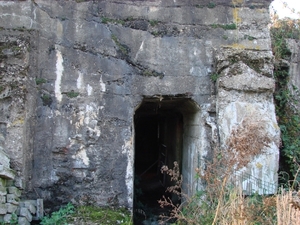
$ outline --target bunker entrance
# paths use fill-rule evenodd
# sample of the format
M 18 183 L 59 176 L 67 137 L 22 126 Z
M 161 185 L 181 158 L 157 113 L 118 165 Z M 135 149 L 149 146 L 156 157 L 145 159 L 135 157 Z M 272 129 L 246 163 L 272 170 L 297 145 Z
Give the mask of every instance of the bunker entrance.
M 173 184 L 169 176 L 165 174 L 161 173 L 161 166 L 166 165 L 170 168 L 174 168 L 174 162 L 176 161 L 182 174 L 187 174 L 191 167 L 191 157 L 188 156 L 195 143 L 191 143 L 188 137 L 190 128 L 195 121 L 198 109 L 193 101 L 187 98 L 181 97 L 173 97 L 165 96 L 158 99 L 154 98 L 144 99 L 140 107 L 136 110 L 134 119 L 135 129 L 135 157 L 134 164 L 135 176 L 134 181 L 135 185 L 134 194 L 134 214 L 135 224 L 139 224 L 143 220 L 154 216 L 158 217 L 162 213 L 166 214 L 168 209 L 162 210 L 159 206 L 158 201 L 164 195 L 171 198 L 174 203 L 180 203 L 180 199 L 170 193 L 166 192 L 166 189 Z M 188 177 L 183 181 L 188 183 Z

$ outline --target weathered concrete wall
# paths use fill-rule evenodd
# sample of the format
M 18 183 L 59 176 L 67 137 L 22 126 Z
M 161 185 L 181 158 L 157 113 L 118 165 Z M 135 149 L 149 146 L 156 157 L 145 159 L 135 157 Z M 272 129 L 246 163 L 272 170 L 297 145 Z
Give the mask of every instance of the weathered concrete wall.
M 210 137 L 218 134 L 216 121 L 220 121 L 220 138 L 226 138 L 231 126 L 226 127 L 221 124 L 226 120 L 233 124 L 236 119 L 228 117 L 227 109 L 231 104 L 242 105 L 247 103 L 271 110 L 264 111 L 272 126 L 272 133 L 276 127 L 272 100 L 273 82 L 271 69 L 272 61 L 269 32 L 267 25 L 269 21 L 268 7 L 270 0 L 234 1 L 193 1 L 159 0 L 139 1 L 104 1 L 89 2 L 36 0 L 19 2 L 7 1 L 0 1 L 0 23 L 3 28 L 0 32 L 1 43 L 12 43 L 3 49 L 1 54 L 6 54 L 1 64 L 1 108 L 4 113 L 2 118 L 8 125 L 8 140 L 6 144 L 10 157 L 19 163 L 14 169 L 19 169 L 19 179 L 24 180 L 24 188 L 28 196 L 38 196 L 50 204 L 59 204 L 63 202 L 92 203 L 103 205 L 117 204 L 131 207 L 133 198 L 134 123 L 133 118 L 135 112 L 144 97 L 160 97 L 180 95 L 194 102 L 198 111 L 185 115 L 187 123 L 184 144 L 183 172 L 192 180 L 195 167 L 205 167 L 204 162 L 211 149 Z M 219 90 L 216 98 L 214 85 L 209 76 L 217 72 L 215 65 L 217 55 L 222 54 L 225 47 L 245 52 L 257 52 L 257 60 L 263 63 L 267 60 L 267 65 L 262 71 L 265 86 L 260 88 L 260 81 L 252 83 L 257 74 L 250 70 L 237 81 L 229 81 L 222 87 L 235 90 L 235 94 L 224 97 Z M 278 147 L 272 146 L 273 159 L 269 168 L 273 174 L 277 171 L 277 163 Z M 18 77 L 18 91 L 24 90 L 19 94 L 8 90 L 10 77 Z M 245 82 L 256 97 L 245 95 L 237 87 Z M 216 115 L 215 102 L 219 110 Z M 274 174 L 272 182 L 277 182 Z M 14 50 L 14 46 L 18 46 L 18 51 Z M 9 99 L 5 93 L 11 93 Z M 10 68 L 15 71 L 10 75 Z M 234 108 L 235 113 L 240 113 Z

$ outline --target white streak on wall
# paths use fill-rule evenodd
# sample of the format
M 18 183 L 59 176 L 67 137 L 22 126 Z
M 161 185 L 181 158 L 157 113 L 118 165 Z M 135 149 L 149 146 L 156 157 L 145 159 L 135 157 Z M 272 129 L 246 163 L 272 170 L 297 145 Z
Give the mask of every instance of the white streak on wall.
M 136 61 L 137 61 L 140 51 L 141 53 L 144 49 L 144 43 L 145 39 L 144 39 L 141 44 L 139 50 L 138 50 L 134 59 Z
M 134 176 L 133 171 L 133 150 L 132 137 L 129 141 L 125 141 L 125 143 L 122 147 L 122 154 L 126 154 L 127 156 L 127 161 L 126 176 L 126 180 L 125 180 L 127 188 L 128 194 L 128 204 L 131 205 L 133 204 L 133 180 Z
M 106 90 L 106 86 L 102 79 L 102 75 L 100 78 L 100 88 L 101 92 L 105 92 Z
M 61 52 L 57 50 L 56 53 L 57 60 L 56 63 L 56 72 L 55 89 L 55 96 L 58 102 L 60 102 L 62 101 L 61 84 L 64 69 L 63 66 L 63 58 Z
M 82 88 L 83 80 L 83 76 L 81 72 L 78 72 L 79 75 L 77 79 L 77 88 L 80 89 Z
M 87 88 L 88 97 L 89 96 L 91 96 L 93 90 L 92 85 L 91 87 L 88 83 Z

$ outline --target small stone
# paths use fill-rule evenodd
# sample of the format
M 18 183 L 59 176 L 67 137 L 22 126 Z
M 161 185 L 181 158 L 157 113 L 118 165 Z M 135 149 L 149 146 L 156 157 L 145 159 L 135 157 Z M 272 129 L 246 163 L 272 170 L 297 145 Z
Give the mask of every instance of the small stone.
M 7 194 L 7 190 L 6 187 L 0 186 L 0 196 L 3 196 Z
M 17 188 L 13 186 L 9 187 L 8 188 L 8 192 L 9 194 L 13 194 L 18 197 L 22 196 L 21 195 L 21 191 Z
M 30 222 L 24 217 L 19 217 L 18 220 L 18 225 L 30 225 Z
M 5 187 L 6 187 L 6 185 L 7 181 L 6 183 L 7 180 L 3 178 L 0 178 L 0 186 Z
M 28 209 L 24 207 L 21 207 L 20 210 L 19 214 L 21 217 L 25 217 L 27 220 L 27 221 L 31 222 L 32 220 L 32 216 Z
M 24 201 L 20 203 L 20 206 L 23 207 L 27 208 L 30 212 L 32 214 L 36 214 L 36 201 L 34 204 L 32 200 L 26 200 L 28 201 Z
M 15 213 L 17 210 L 18 206 L 10 203 L 6 203 L 7 212 L 10 213 Z
M 5 204 L 0 204 L 0 215 L 5 215 L 7 213 L 7 209 Z
M 15 195 L 13 194 L 7 194 L 6 198 L 7 196 L 7 202 L 10 203 L 17 205 L 19 205 L 19 203 L 20 199 Z
M 0 195 L 0 203 L 6 203 L 6 196 L 4 195 Z

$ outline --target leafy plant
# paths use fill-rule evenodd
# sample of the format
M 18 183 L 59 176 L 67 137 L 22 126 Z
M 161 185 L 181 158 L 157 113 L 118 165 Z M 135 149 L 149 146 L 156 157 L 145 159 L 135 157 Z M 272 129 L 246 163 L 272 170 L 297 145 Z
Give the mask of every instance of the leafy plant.
M 14 213 L 12 213 L 11 218 L 9 224 L 12 225 L 17 225 L 18 223 L 18 218 L 16 214 Z
M 48 94 L 43 94 L 41 97 L 42 101 L 44 106 L 50 106 L 51 105 L 53 100 L 52 99 L 50 95 Z
M 215 3 L 211 2 L 207 4 L 207 7 L 209 8 L 213 8 L 217 5 Z
M 154 20 L 150 20 L 149 22 L 151 26 L 156 26 L 159 22 L 160 21 Z
M 213 82 L 216 82 L 217 80 L 220 76 L 220 74 L 214 73 L 213 74 L 212 73 L 210 77 Z
M 127 47 L 126 46 L 121 44 L 119 40 L 116 36 L 117 35 L 112 34 L 111 37 L 112 39 L 118 47 L 121 52 L 123 53 L 121 54 L 127 55 L 129 51 Z
M 37 85 L 39 85 L 47 82 L 47 80 L 43 78 L 36 78 L 36 80 L 35 80 Z
M 72 90 L 73 91 L 67 92 L 62 93 L 65 94 L 70 98 L 75 98 L 79 96 L 79 92 L 76 92 Z
M 68 216 L 74 213 L 74 206 L 70 203 L 69 203 L 65 206 L 60 208 L 59 210 L 52 213 L 51 216 L 47 216 L 43 217 L 40 224 L 43 225 L 66 225 L 67 223 Z

